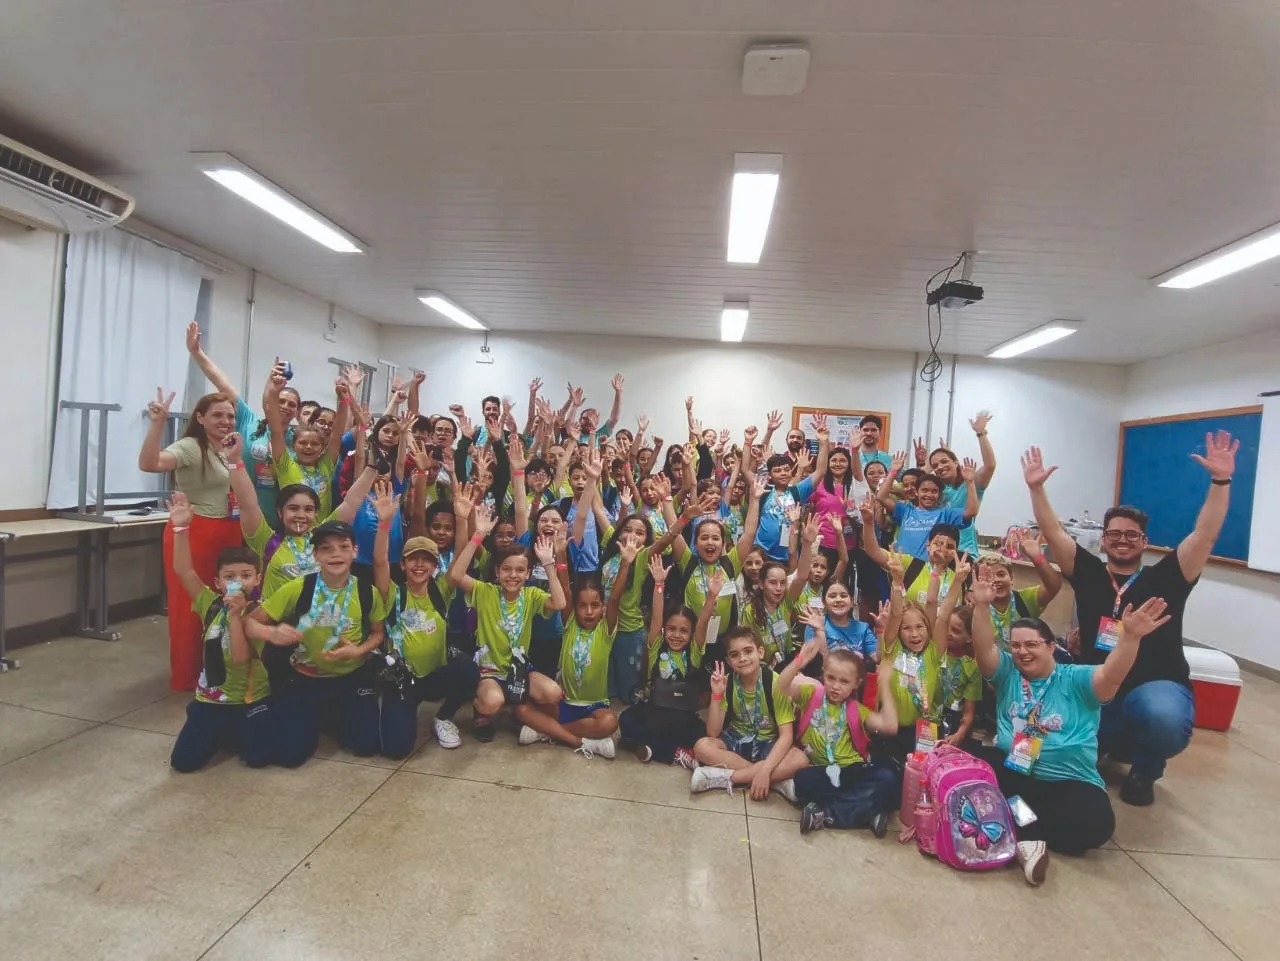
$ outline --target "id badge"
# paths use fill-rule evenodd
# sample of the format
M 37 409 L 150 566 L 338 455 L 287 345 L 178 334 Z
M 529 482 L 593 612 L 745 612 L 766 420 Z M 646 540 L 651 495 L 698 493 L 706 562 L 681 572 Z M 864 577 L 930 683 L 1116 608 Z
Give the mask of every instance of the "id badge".
M 729 598 L 736 597 L 737 593 L 737 586 L 735 581 L 727 580 L 721 588 L 718 594 L 718 598 Z
M 791 525 L 787 523 L 780 526 L 779 541 L 780 545 L 784 548 L 790 543 L 791 535 Z
M 938 737 L 938 727 L 935 722 L 922 718 L 916 721 L 916 751 L 922 753 L 931 753 L 937 745 Z
M 721 621 L 720 615 L 712 615 L 708 620 L 706 631 L 706 644 L 712 644 L 718 638 Z
M 1014 736 L 1011 749 L 1004 762 L 1006 767 L 1014 771 L 1025 774 L 1029 774 L 1040 753 L 1042 742 L 1042 738 L 1028 734 L 1024 731 Z
M 809 609 L 812 610 L 821 612 L 825 610 L 824 603 L 821 597 L 816 596 L 809 598 L 808 605 Z
M 789 626 L 784 620 L 779 620 L 772 623 L 771 628 L 772 635 L 776 638 L 781 638 L 785 636 L 789 633 Z
M 1114 650 L 1118 643 L 1122 628 L 1121 623 L 1113 618 L 1104 616 L 1100 620 L 1095 646 L 1100 650 L 1109 651 Z

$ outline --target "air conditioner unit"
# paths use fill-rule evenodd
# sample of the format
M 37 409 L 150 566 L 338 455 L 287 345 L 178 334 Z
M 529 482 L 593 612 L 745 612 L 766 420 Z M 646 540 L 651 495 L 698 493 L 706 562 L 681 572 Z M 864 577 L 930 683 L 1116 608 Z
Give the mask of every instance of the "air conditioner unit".
M 133 198 L 117 189 L 50 157 L 0 135 L 0 217 L 28 226 L 62 232 L 79 233 L 108 228 L 120 223 L 132 213 L 135 204 Z

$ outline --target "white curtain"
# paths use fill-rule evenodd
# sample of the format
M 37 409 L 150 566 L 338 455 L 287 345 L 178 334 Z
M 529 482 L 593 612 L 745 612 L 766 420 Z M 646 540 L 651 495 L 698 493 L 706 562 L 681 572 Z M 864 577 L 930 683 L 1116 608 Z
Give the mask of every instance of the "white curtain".
M 144 410 L 158 387 L 183 393 L 189 358 L 185 348 L 185 328 L 194 316 L 203 271 L 199 262 L 117 229 L 91 233 L 72 235 L 68 246 L 57 411 L 47 507 L 60 510 L 76 506 L 78 496 L 81 420 L 86 412 L 61 409 L 61 401 L 121 404 L 122 410 L 109 414 L 107 451 L 98 452 L 97 414 L 90 414 L 88 502 L 96 501 L 98 455 L 106 457 L 106 492 L 160 490 L 164 478 L 137 470 L 137 456 L 149 423 Z M 172 409 L 177 413 L 183 400 L 179 395 Z

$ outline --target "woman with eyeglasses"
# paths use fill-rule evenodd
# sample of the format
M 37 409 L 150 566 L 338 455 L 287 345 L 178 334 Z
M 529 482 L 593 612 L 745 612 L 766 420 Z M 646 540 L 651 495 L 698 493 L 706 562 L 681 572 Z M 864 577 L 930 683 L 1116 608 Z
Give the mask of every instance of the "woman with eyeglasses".
M 1205 453 L 1189 455 L 1211 475 L 1206 495 L 1193 531 L 1173 550 L 1148 567 L 1143 564 L 1147 548 L 1147 515 L 1136 507 L 1116 506 L 1105 512 L 1101 559 L 1077 545 L 1063 528 L 1048 501 L 1044 485 L 1057 467 L 1045 467 L 1039 448 L 1030 448 L 1021 460 L 1037 523 L 1063 575 L 1074 587 L 1080 639 L 1080 659 L 1087 664 L 1103 664 L 1118 644 L 1122 607 L 1158 597 L 1167 601 L 1169 618 L 1141 642 L 1135 664 L 1113 700 L 1103 710 L 1099 741 L 1101 753 L 1132 766 L 1119 795 L 1128 804 L 1142 806 L 1154 803 L 1154 782 L 1164 775 L 1166 761 L 1187 748 L 1194 723 L 1194 702 L 1183 644 L 1183 615 L 1189 594 L 1202 573 L 1227 514 L 1231 481 L 1239 442 L 1223 431 L 1205 436 Z
M 980 671 L 995 688 L 997 701 L 997 735 L 995 747 L 979 752 L 993 765 L 1003 794 L 1014 801 L 1011 805 L 1017 826 L 1017 858 L 1030 885 L 1042 884 L 1048 867 L 1048 850 L 1076 855 L 1105 844 L 1115 829 L 1115 816 L 1097 765 L 1098 733 L 1103 705 L 1114 697 L 1138 656 L 1142 639 L 1169 623 L 1164 600 L 1152 597 L 1136 609 L 1130 601 L 1121 615 L 1116 645 L 1100 665 L 1059 664 L 1054 657 L 1055 642 L 1052 631 L 1038 618 L 1020 618 L 1013 623 L 1008 650 L 998 648 L 990 609 L 996 594 L 990 566 L 980 568 L 972 589 L 974 654 Z

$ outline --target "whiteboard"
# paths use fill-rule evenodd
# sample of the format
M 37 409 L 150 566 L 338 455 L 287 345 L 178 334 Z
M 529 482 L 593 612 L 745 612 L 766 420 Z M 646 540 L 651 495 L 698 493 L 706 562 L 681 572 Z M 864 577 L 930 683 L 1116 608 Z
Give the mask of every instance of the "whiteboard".
M 1248 558 L 1248 565 L 1251 569 L 1280 573 L 1280 498 L 1277 494 L 1280 489 L 1280 396 L 1263 396 L 1264 407 L 1260 435 Z

